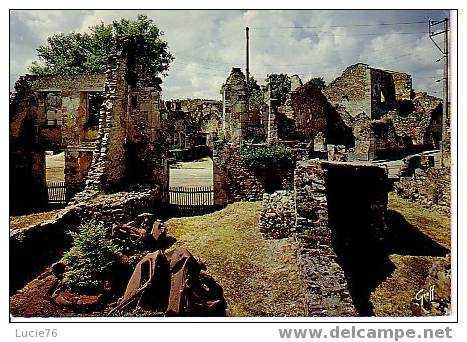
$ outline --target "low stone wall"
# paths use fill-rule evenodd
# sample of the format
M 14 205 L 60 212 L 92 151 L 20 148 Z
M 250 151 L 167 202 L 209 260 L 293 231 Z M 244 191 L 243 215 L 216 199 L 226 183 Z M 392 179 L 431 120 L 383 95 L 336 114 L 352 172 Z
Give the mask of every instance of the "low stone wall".
M 299 162 L 295 171 L 296 212 L 296 228 L 298 235 L 301 270 L 306 289 L 305 299 L 308 316 L 355 316 L 356 314 L 343 270 L 337 262 L 337 256 L 332 247 L 331 231 L 328 226 L 328 215 L 325 180 L 325 171 L 318 160 L 312 160 L 308 162 Z
M 257 201 L 261 200 L 264 193 L 280 189 L 293 189 L 293 168 L 286 169 L 279 166 L 273 169 L 253 170 L 244 165 L 241 157 L 239 144 L 225 143 L 215 143 L 214 147 L 213 156 L 214 200 L 216 205 L 224 205 L 239 201 Z
M 419 168 L 415 169 L 413 175 L 409 177 L 401 177 L 399 181 L 394 184 L 394 189 L 400 197 L 416 202 L 429 209 L 439 211 L 450 215 L 451 197 L 451 169 L 449 168 L 430 167 L 425 169 Z
M 294 231 L 295 221 L 295 192 L 292 190 L 284 190 L 282 191 L 277 191 L 271 194 L 263 194 L 262 210 L 260 215 L 259 228 L 260 231 L 265 238 L 284 238 L 289 236 Z
M 387 229 L 385 218 L 389 186 L 386 169 L 370 164 L 321 161 L 317 159 L 298 163 L 295 172 L 296 231 L 300 247 L 300 260 L 304 283 L 306 284 L 306 303 L 309 316 L 340 316 L 371 315 L 373 310 L 369 297 L 378 282 L 388 275 L 389 258 L 384 253 L 383 242 Z
M 101 222 L 110 227 L 114 223 L 124 223 L 130 221 L 143 212 L 155 212 L 158 202 L 161 198 L 160 189 L 144 189 L 137 191 L 120 192 L 106 195 L 99 195 L 87 202 L 76 203 L 65 208 L 53 219 L 21 229 L 11 230 L 9 242 L 10 250 L 10 293 L 13 293 L 39 274 L 49 265 L 60 258 L 63 253 L 70 248 L 71 239 L 67 232 L 76 230 L 81 222 L 93 219 Z

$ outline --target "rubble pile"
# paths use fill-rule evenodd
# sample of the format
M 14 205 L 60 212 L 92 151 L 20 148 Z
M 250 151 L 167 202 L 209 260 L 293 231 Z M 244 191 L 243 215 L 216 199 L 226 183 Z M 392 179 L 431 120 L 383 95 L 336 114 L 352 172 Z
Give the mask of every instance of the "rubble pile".
M 259 229 L 263 236 L 263 237 L 273 239 L 284 238 L 289 236 L 295 224 L 295 209 L 294 190 L 283 190 L 281 191 L 277 191 L 271 194 L 263 194 L 262 210 L 260 216 Z
M 107 315 L 189 316 L 225 316 L 227 304 L 224 299 L 222 287 L 207 273 L 205 264 L 199 259 L 194 257 L 187 249 L 178 247 L 173 249 L 167 250 L 176 240 L 167 235 L 167 227 L 152 214 L 144 213 L 139 215 L 132 221 L 123 224 L 119 223 L 114 224 L 110 230 L 111 238 L 123 249 L 119 260 L 109 273 L 103 288 L 85 293 L 77 293 L 70 290 L 62 282 L 64 272 L 69 266 L 61 261 L 53 265 L 52 272 L 57 279 L 46 294 L 46 298 L 56 305 L 76 311 L 86 311 L 113 308 Z M 132 267 L 134 259 L 137 266 Z

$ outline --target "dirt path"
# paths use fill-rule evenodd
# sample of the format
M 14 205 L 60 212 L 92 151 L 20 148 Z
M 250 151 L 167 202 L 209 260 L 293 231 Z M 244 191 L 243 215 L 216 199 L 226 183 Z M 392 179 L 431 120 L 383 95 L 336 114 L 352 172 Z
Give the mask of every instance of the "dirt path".
M 184 186 L 185 187 L 209 187 L 213 185 L 213 161 L 209 158 L 204 158 L 200 160 L 192 162 L 179 162 L 172 166 L 170 169 L 169 186 L 172 187 Z

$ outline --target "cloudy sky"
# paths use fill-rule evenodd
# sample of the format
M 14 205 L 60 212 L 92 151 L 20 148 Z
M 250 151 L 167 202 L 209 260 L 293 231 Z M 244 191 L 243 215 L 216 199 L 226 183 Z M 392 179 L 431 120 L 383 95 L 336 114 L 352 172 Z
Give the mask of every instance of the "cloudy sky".
M 252 75 L 262 84 L 268 73 L 279 73 L 298 74 L 304 82 L 313 77 L 323 77 L 328 83 L 341 74 L 346 67 L 357 62 L 363 62 L 375 67 L 412 73 L 414 89 L 441 96 L 441 83 L 435 83 L 442 76 L 442 62 L 436 62 L 442 55 L 430 40 L 427 32 L 429 19 L 441 20 L 450 15 L 448 11 L 397 10 L 385 11 L 378 10 L 372 11 L 276 10 L 220 11 L 216 10 L 178 11 L 157 10 L 147 11 L 108 10 L 64 11 L 21 11 L 15 10 L 10 12 L 10 87 L 14 84 L 18 76 L 26 73 L 28 67 L 36 58 L 36 48 L 45 42 L 48 36 L 59 32 L 87 31 L 89 26 L 100 22 L 109 23 L 115 19 L 125 18 L 134 19 L 139 12 L 149 16 L 163 32 L 175 59 L 163 84 L 163 95 L 164 99 L 193 97 L 218 99 L 220 87 L 233 66 L 245 68 L 245 27 L 250 26 L 250 68 Z M 442 34 L 437 37 L 442 42 Z

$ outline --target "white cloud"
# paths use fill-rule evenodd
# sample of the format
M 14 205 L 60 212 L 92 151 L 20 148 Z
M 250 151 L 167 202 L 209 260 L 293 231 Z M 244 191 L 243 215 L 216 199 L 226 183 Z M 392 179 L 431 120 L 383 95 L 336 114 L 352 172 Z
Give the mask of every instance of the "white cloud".
M 11 73 L 10 82 L 15 80 L 16 75 L 25 73 L 27 67 L 35 58 L 35 49 L 52 34 L 61 32 L 86 31 L 89 26 L 122 18 L 134 19 L 138 13 L 148 14 L 165 34 L 171 51 L 176 57 L 163 84 L 164 98 L 184 98 L 189 97 L 220 98 L 219 89 L 233 66 L 245 67 L 245 27 L 250 26 L 251 74 L 262 83 L 268 73 L 277 72 L 298 73 L 305 81 L 311 77 L 324 77 L 327 82 L 331 81 L 349 65 L 359 62 L 366 62 L 373 66 L 412 73 L 415 89 L 428 92 L 439 91 L 440 83 L 435 82 L 442 72 L 442 64 L 434 61 L 439 58 L 439 52 L 427 36 L 427 24 L 401 25 L 379 25 L 383 23 L 395 23 L 421 21 L 443 18 L 448 13 L 440 11 L 296 11 L 289 10 L 269 11 L 258 10 L 240 11 L 190 11 L 178 10 L 174 11 L 158 10 L 145 11 L 121 10 L 101 10 L 97 11 L 12 11 L 10 15 Z M 297 26 L 309 28 L 284 28 Z

